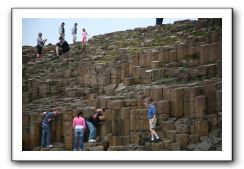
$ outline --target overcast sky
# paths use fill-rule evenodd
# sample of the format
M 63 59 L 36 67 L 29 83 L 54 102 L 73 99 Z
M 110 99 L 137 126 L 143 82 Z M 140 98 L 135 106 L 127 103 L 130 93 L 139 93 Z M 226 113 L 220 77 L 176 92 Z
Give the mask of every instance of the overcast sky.
M 79 19 L 65 18 L 57 18 L 59 19 L 53 18 L 54 19 L 46 18 L 24 18 L 22 21 L 22 45 L 27 45 L 36 46 L 37 33 L 42 32 L 43 36 L 43 39 L 48 38 L 46 44 L 50 43 L 54 44 L 58 41 L 59 33 L 58 29 L 61 23 L 65 21 L 65 38 L 68 43 L 72 43 L 72 36 L 71 31 L 74 23 L 78 23 L 77 29 L 78 27 L 77 41 L 81 41 L 82 28 L 85 28 L 88 33 L 89 37 L 90 38 L 95 35 L 103 34 L 111 32 L 120 31 L 142 27 L 152 26 L 155 25 L 156 20 L 155 18 L 149 19 L 151 18 L 128 18 L 124 19 L 122 18 L 114 19 L 106 18 L 102 19 L 98 18 L 83 18 Z M 176 18 L 172 19 L 168 18 L 165 18 L 163 24 L 172 23 L 177 20 L 183 20 L 188 18 Z

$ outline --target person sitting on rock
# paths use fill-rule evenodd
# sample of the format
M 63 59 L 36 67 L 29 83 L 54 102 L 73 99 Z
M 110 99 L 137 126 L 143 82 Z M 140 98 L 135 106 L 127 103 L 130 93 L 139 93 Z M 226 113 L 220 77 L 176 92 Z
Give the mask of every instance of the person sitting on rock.
M 149 101 L 145 101 L 144 104 L 147 107 L 148 111 L 147 113 L 149 121 L 149 125 L 151 134 L 151 140 L 152 142 L 156 141 L 156 142 L 160 140 L 160 139 L 156 131 L 155 130 L 157 120 L 156 115 L 157 110 L 156 109 L 155 105 L 149 103 Z M 154 138 L 155 136 L 156 140 Z
M 67 41 L 64 40 L 63 37 L 59 37 L 59 41 L 56 45 L 56 55 L 58 56 L 69 51 L 70 50 L 69 43 L 68 45 Z
M 46 39 L 43 40 L 42 37 L 42 33 L 38 33 L 37 44 L 36 48 L 37 46 L 37 58 L 42 57 L 42 51 L 46 41 L 48 40 Z
M 91 142 L 96 142 L 95 137 L 96 139 L 96 128 L 97 126 L 102 124 L 104 120 L 104 116 L 102 114 L 104 110 L 105 112 L 105 109 L 96 109 L 96 112 L 92 115 L 87 118 L 86 117 L 86 122 L 89 129 L 89 138 L 88 142 L 93 143 Z
M 45 115 L 45 116 L 43 120 L 41 125 L 42 127 L 42 132 L 41 147 L 44 148 L 44 147 L 51 148 L 54 146 L 52 145 L 51 144 L 51 139 L 50 124 L 53 119 L 53 117 L 57 115 L 59 112 L 56 111 L 56 110 L 52 112 L 43 112 L 40 114 Z

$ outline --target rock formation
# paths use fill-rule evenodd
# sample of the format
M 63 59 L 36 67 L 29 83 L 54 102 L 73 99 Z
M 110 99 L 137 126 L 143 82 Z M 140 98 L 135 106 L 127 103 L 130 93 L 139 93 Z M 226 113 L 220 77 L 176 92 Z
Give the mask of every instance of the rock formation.
M 53 151 L 64 150 L 72 150 L 73 140 L 72 120 L 78 111 L 83 110 L 85 116 L 89 116 L 95 108 L 106 108 L 105 117 L 105 123 L 98 128 L 97 137 L 98 143 L 85 143 L 86 150 L 102 150 L 101 142 L 105 137 L 111 142 L 111 150 L 135 151 L 144 150 L 162 151 L 189 150 L 222 150 L 222 24 L 222 19 L 206 19 L 202 18 L 197 21 L 186 20 L 178 21 L 173 24 L 167 24 L 117 32 L 96 36 L 89 40 L 85 51 L 81 48 L 81 43 L 71 44 L 71 51 L 56 59 L 52 58 L 56 47 L 48 44 L 44 49 L 44 57 L 37 59 L 35 47 L 23 46 L 22 87 L 23 94 L 22 99 L 23 106 L 22 127 L 22 138 L 23 150 L 49 150 Z M 56 107 L 62 114 L 51 123 L 51 138 L 54 148 L 50 149 L 46 148 L 40 149 L 41 129 L 40 123 L 43 117 L 39 113 Z M 158 124 L 156 129 L 162 139 L 157 143 L 149 143 L 150 134 L 148 128 L 147 111 L 143 104 L 143 99 L 149 99 L 156 105 L 157 109 Z

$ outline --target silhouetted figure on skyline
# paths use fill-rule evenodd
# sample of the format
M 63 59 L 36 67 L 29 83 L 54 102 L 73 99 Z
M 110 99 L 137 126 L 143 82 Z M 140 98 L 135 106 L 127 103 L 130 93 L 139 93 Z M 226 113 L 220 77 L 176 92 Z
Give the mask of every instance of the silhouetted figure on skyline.
M 156 18 L 156 25 L 162 25 L 163 21 L 164 18 Z

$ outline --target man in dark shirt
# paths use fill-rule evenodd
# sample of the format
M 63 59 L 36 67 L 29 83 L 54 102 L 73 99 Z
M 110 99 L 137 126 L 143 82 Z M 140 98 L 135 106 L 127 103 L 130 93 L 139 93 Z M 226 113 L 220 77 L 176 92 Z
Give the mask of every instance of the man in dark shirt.
M 102 113 L 105 110 L 100 109 L 96 109 L 96 112 L 92 115 L 87 118 L 86 117 L 86 122 L 90 132 L 89 133 L 89 138 L 88 142 L 96 142 L 95 137 L 96 139 L 96 127 L 101 124 L 103 123 L 104 119 Z
M 67 41 L 64 40 L 63 37 L 59 37 L 59 41 L 56 45 L 56 55 L 58 56 L 69 51 L 70 50 L 69 43 L 68 45 Z

